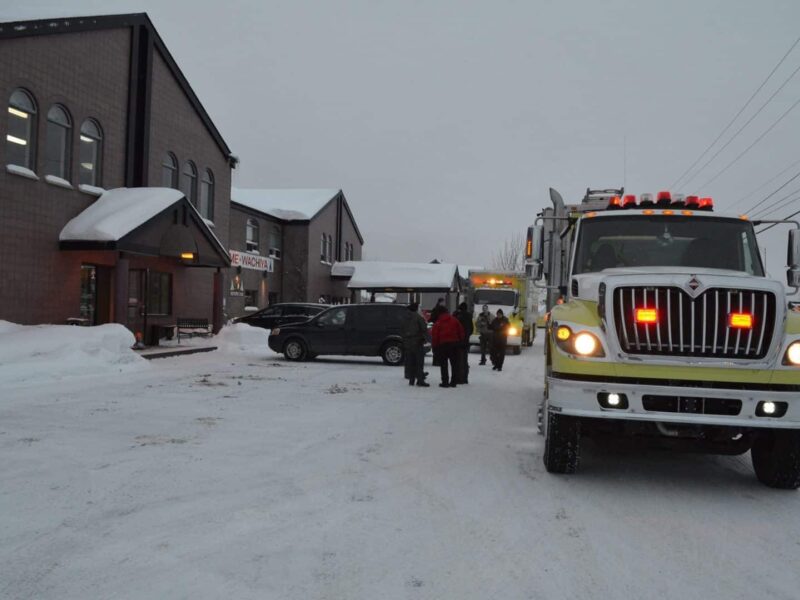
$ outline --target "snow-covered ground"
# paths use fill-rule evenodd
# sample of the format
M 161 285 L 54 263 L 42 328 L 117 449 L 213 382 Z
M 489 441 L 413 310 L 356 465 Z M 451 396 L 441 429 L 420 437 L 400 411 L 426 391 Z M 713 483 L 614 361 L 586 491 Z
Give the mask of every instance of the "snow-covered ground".
M 73 378 L 3 381 L 0 407 L 0 597 L 48 599 L 125 598 L 392 599 L 723 598 L 797 598 L 800 594 L 800 494 L 762 488 L 752 473 L 748 457 L 716 457 L 647 451 L 603 451 L 586 445 L 582 472 L 569 478 L 547 475 L 541 463 L 542 439 L 535 433 L 536 407 L 541 391 L 541 346 L 508 357 L 503 374 L 473 364 L 470 385 L 453 390 L 408 388 L 399 369 L 383 366 L 379 359 L 324 359 L 295 365 L 259 347 L 229 340 L 220 351 L 154 361 L 137 370 L 103 370 Z

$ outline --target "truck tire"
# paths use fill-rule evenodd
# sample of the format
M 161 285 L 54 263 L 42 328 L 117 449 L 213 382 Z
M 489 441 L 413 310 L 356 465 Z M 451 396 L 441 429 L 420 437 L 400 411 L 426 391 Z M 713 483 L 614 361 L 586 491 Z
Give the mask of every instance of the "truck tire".
M 549 412 L 547 416 L 547 424 L 544 455 L 543 460 L 547 471 L 556 474 L 572 474 L 576 472 L 580 461 L 580 422 L 577 418 Z
M 751 458 L 756 475 L 760 482 L 769 487 L 780 489 L 797 489 L 800 485 L 800 431 L 794 430 L 767 430 L 758 433 L 751 450 Z
M 514 346 L 512 349 L 513 354 L 515 355 L 519 355 L 521 352 L 521 346 Z

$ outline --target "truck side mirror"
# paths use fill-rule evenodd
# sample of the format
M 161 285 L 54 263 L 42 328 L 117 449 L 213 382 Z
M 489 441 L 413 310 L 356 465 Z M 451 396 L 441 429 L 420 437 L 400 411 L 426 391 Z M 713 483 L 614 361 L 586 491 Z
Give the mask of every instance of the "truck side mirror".
M 791 287 L 796 288 L 800 288 L 800 229 L 794 228 L 789 231 L 787 258 L 787 284 Z
M 538 225 L 529 228 L 528 233 L 528 238 L 526 248 L 526 258 L 532 263 L 532 270 L 530 274 L 534 281 L 538 280 L 542 277 L 544 262 L 544 229 L 542 225 Z

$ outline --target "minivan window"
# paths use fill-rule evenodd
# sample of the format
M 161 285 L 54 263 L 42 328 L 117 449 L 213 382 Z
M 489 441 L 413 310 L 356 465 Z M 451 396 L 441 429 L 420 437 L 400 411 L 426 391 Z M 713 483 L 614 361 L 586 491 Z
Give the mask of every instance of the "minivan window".
M 336 326 L 343 326 L 345 323 L 347 315 L 347 310 L 344 308 L 338 308 L 336 309 L 332 309 L 320 315 L 318 322 L 325 325 Z
M 363 329 L 371 330 L 378 329 L 382 329 L 385 323 L 386 309 L 382 306 L 365 306 L 360 308 L 357 312 L 358 328 Z

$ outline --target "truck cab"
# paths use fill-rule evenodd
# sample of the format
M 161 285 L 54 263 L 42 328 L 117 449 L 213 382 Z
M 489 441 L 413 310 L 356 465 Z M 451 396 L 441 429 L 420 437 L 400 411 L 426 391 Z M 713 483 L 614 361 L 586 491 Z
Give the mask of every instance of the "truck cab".
M 744 216 L 715 214 L 712 200 L 688 197 L 675 201 L 666 191 L 657 197 L 611 196 L 603 209 L 595 201 L 590 210 L 567 210 L 553 220 L 558 237 L 551 245 L 548 283 L 553 282 L 562 302 L 552 305 L 547 325 L 545 390 L 540 422 L 545 438 L 544 466 L 552 473 L 570 473 L 578 469 L 581 437 L 655 436 L 672 446 L 731 454 L 750 452 L 757 477 L 768 486 L 794 489 L 800 486 L 800 315 L 790 308 L 783 282 L 767 279 L 757 245 L 754 224 Z M 790 236 L 790 264 L 797 265 L 799 236 L 796 228 Z M 544 260 L 544 234 L 538 233 L 539 256 Z M 789 283 L 795 285 L 797 276 L 790 270 Z

